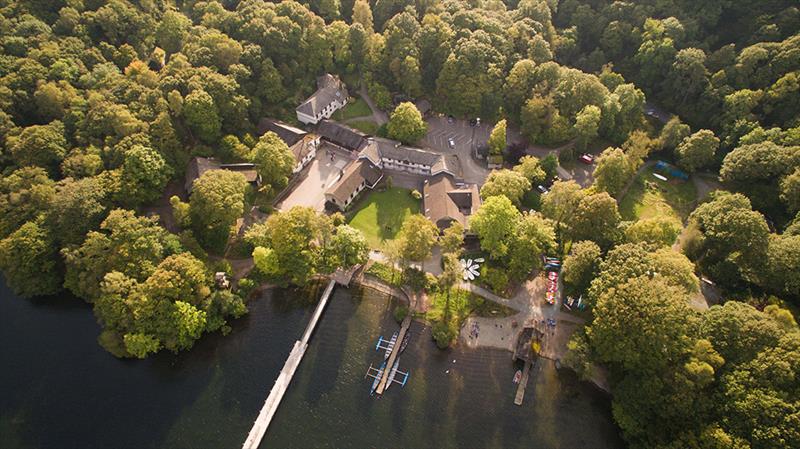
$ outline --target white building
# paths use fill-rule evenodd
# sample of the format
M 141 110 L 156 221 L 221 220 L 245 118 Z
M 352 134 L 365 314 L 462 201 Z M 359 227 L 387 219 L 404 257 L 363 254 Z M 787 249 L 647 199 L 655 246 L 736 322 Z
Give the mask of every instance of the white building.
M 297 119 L 304 124 L 316 124 L 321 120 L 330 118 L 335 111 L 343 107 L 347 104 L 348 92 L 343 82 L 336 76 L 329 74 L 325 74 L 317 79 L 317 91 L 296 108 Z

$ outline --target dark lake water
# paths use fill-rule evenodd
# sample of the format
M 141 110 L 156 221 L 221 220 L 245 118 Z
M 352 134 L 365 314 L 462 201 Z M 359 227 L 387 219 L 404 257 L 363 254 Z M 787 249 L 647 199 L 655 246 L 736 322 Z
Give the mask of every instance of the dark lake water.
M 250 315 L 233 323 L 233 332 L 229 336 L 206 335 L 191 351 L 177 355 L 161 354 L 144 361 L 116 360 L 95 343 L 99 331 L 89 306 L 69 295 L 32 301 L 19 299 L 0 283 L 0 444 L 1 448 L 240 448 L 295 340 L 302 334 L 314 301 L 307 292 L 271 291 L 249 304 Z M 373 347 L 379 335 L 390 336 L 398 327 L 391 317 L 392 301 L 376 292 L 337 289 L 261 446 L 273 448 L 349 447 L 358 448 L 386 447 L 607 448 L 624 447 L 610 413 L 610 399 L 566 370 L 557 370 L 548 362 L 531 378 L 523 407 L 513 406 L 515 368 L 505 351 L 457 349 L 440 352 L 431 341 L 429 328 L 413 323 L 413 338 L 401 359 L 401 368 L 411 371 L 406 387 L 394 386 L 379 400 L 368 396 L 370 382 L 363 378 L 368 366 L 381 360 Z

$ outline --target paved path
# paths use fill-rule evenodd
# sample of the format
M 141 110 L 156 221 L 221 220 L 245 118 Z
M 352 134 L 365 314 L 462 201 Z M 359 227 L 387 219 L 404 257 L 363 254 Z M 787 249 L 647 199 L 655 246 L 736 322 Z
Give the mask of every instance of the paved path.
M 359 91 L 361 98 L 365 101 L 372 111 L 372 118 L 378 125 L 382 125 L 388 122 L 388 115 L 378 107 L 369 95 L 365 85 L 362 85 Z

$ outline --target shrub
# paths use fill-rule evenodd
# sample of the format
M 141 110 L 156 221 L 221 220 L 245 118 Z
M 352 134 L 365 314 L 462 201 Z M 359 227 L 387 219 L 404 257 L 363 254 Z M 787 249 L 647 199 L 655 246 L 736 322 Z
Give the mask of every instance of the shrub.
M 486 285 L 495 293 L 499 295 L 502 295 L 506 288 L 509 282 L 508 274 L 504 270 L 484 265 L 481 275 Z
M 409 310 L 407 306 L 403 305 L 398 305 L 395 309 L 393 313 L 395 320 L 399 323 L 401 323 L 407 316 L 409 312 Z
M 423 197 L 422 196 L 421 193 L 417 190 L 416 189 L 411 191 L 411 195 L 414 199 L 419 200 Z
M 433 325 L 432 330 L 432 335 L 437 345 L 440 349 L 444 349 L 450 346 L 455 337 L 455 331 L 447 322 L 443 321 L 439 321 Z

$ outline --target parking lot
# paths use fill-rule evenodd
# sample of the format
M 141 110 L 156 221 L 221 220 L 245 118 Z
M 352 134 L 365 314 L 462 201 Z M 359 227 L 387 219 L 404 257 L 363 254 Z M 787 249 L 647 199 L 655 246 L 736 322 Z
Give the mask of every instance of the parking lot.
M 294 206 L 307 206 L 319 211 L 324 210 L 325 199 L 324 194 L 326 190 L 338 180 L 341 172 L 351 160 L 345 153 L 334 150 L 332 146 L 323 144 L 313 161 L 299 174 L 300 178 L 299 183 L 294 184 L 290 193 L 276 206 L 280 210 L 287 210 Z M 333 154 L 334 159 L 330 160 Z
M 436 116 L 427 118 L 428 133 L 419 143 L 424 147 L 445 154 L 455 154 L 459 157 L 465 181 L 475 183 L 482 184 L 488 175 L 488 171 L 485 166 L 485 162 L 477 162 L 472 155 L 475 148 L 485 145 L 493 126 L 485 123 L 472 127 L 467 120 L 452 119 L 452 123 L 446 116 Z M 453 144 L 448 143 L 452 139 Z

